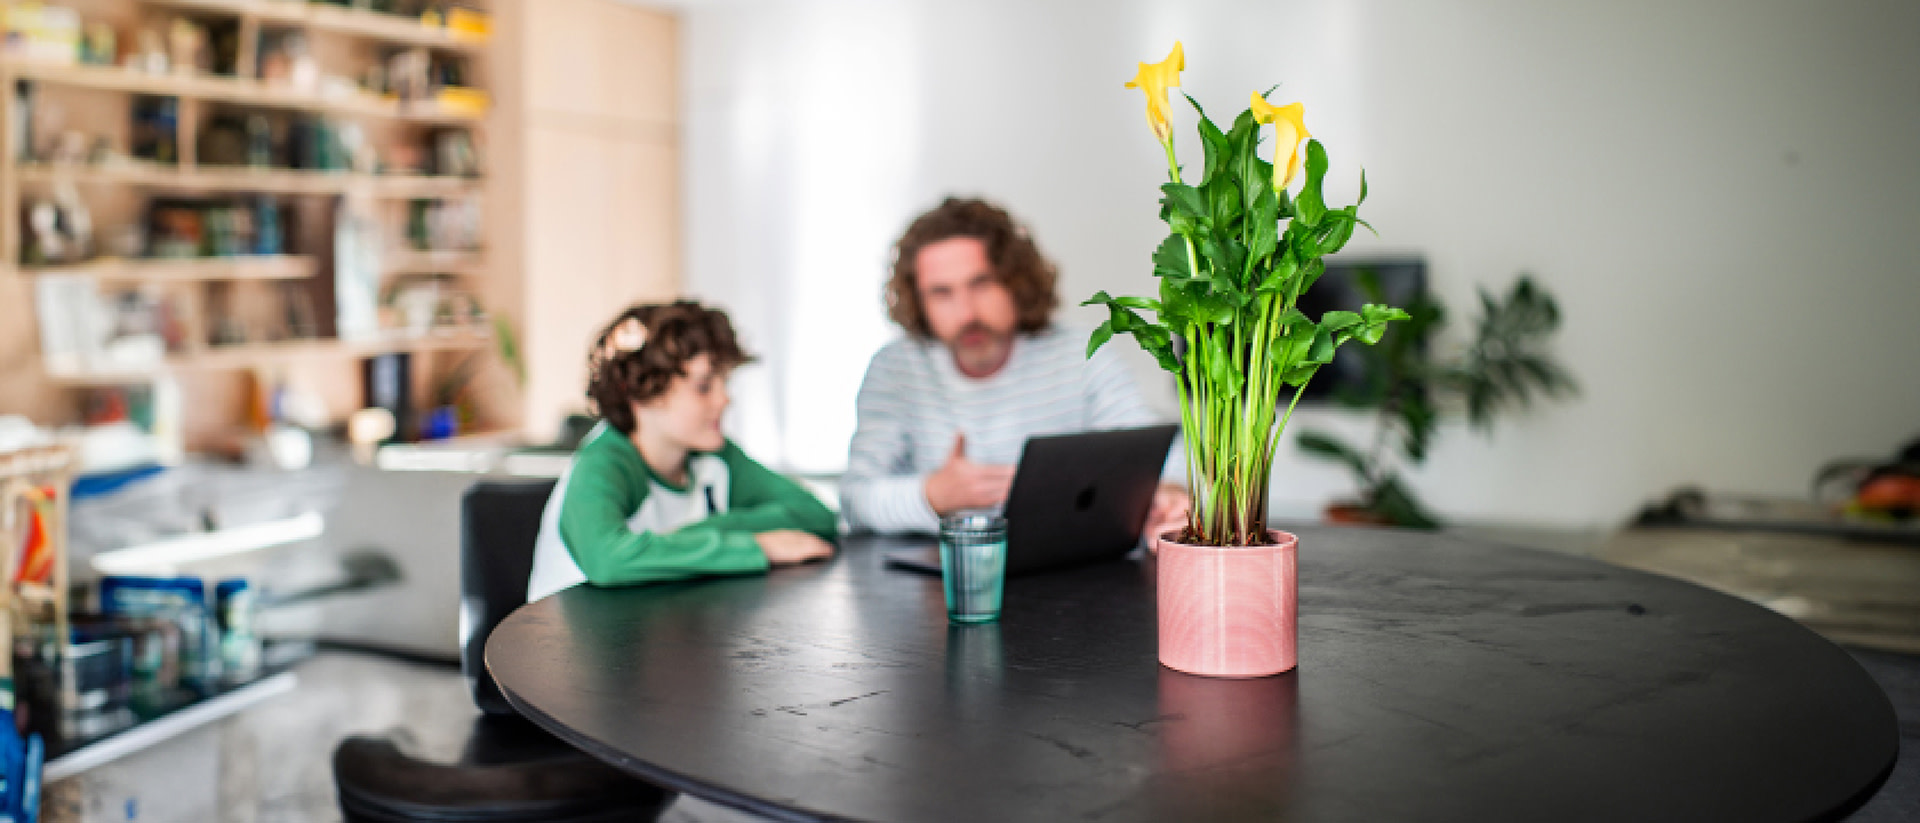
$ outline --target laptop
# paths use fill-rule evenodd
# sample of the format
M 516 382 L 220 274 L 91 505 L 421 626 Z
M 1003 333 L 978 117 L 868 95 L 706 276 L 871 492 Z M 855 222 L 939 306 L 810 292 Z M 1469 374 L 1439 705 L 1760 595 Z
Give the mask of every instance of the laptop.
M 1122 557 L 1138 545 L 1178 426 L 1158 426 L 1030 438 L 1025 445 L 1003 513 L 1008 521 L 1007 575 L 1014 576 Z M 937 543 L 927 546 L 890 552 L 884 556 L 889 566 L 937 575 L 942 573 Z

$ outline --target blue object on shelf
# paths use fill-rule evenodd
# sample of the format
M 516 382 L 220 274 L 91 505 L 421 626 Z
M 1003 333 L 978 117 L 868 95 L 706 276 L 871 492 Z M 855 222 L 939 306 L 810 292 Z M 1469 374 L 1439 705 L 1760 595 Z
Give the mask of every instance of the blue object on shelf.
M 32 820 L 38 809 L 39 781 L 39 767 L 36 761 L 43 751 L 43 747 L 37 751 L 19 736 L 15 722 L 14 710 L 10 707 L 0 710 L 0 819 L 22 822 Z M 10 702 L 12 695 L 11 682 L 5 686 L 6 697 Z M 38 741 L 40 736 L 34 735 L 31 740 Z
M 40 733 L 31 734 L 26 742 L 20 798 L 22 803 L 16 812 L 16 819 L 23 823 L 35 823 L 40 810 L 41 788 L 45 749 L 44 741 Z
M 166 467 L 156 464 L 148 464 L 129 469 L 85 475 L 76 478 L 72 486 L 72 500 L 76 501 L 105 496 L 135 482 L 164 472 Z
M 458 422 L 457 410 L 452 406 L 440 406 L 429 410 L 421 432 L 421 440 L 439 440 L 449 438 L 457 434 Z

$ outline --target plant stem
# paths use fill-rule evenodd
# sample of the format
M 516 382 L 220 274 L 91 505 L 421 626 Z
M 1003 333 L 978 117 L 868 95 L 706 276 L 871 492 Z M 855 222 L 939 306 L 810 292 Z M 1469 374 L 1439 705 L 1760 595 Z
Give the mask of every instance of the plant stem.
M 1290 402 L 1286 412 L 1274 434 L 1276 440 L 1284 430 L 1289 422 L 1295 406 L 1298 402 L 1303 393 L 1306 386 L 1305 381 L 1296 390 L 1294 397 Z

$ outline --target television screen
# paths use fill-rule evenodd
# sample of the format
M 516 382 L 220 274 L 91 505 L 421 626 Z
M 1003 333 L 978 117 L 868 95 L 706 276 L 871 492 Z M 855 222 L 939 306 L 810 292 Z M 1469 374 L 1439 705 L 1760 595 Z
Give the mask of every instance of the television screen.
M 1325 273 L 1307 293 L 1300 296 L 1296 307 L 1317 322 L 1325 312 L 1336 310 L 1358 311 L 1366 302 L 1383 302 L 1389 305 L 1404 307 L 1427 290 L 1424 260 L 1420 258 L 1327 258 Z M 1366 385 L 1366 358 L 1356 350 L 1363 345 L 1354 341 L 1341 348 L 1333 362 L 1321 368 L 1302 395 L 1302 403 L 1328 403 L 1344 389 L 1355 390 Z M 1368 298 L 1358 279 L 1362 272 L 1371 272 L 1377 281 L 1381 292 L 1380 297 Z M 1393 335 L 1395 327 L 1389 327 L 1388 335 Z

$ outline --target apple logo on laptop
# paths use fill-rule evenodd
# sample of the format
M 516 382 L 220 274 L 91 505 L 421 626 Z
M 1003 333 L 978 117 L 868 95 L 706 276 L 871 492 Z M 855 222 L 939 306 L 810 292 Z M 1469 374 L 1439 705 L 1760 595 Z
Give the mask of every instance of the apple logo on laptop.
M 1095 487 L 1089 486 L 1080 491 L 1076 496 L 1074 504 L 1077 511 L 1087 511 L 1092 507 L 1095 497 Z

